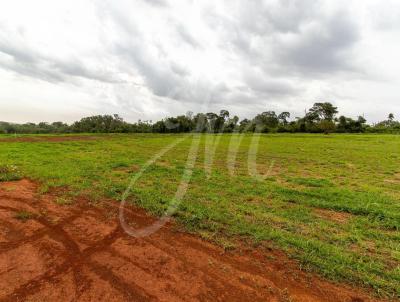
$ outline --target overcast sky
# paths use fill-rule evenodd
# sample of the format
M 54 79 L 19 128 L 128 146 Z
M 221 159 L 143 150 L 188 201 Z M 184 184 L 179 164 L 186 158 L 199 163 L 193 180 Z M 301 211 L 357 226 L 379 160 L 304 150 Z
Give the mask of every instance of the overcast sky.
M 0 1 L 0 120 L 16 122 L 61 121 L 71 122 L 87 115 L 118 113 L 128 121 L 155 120 L 171 115 L 225 109 L 242 117 L 252 117 L 256 113 L 269 110 L 290 111 L 293 117 L 302 115 L 316 101 L 330 101 L 339 107 L 340 113 L 354 117 L 363 113 L 370 122 L 384 119 L 390 111 L 400 118 L 400 1 L 396 0 L 243 0 L 239 1 L 231 0 L 112 0 L 106 1 L 64 0 Z

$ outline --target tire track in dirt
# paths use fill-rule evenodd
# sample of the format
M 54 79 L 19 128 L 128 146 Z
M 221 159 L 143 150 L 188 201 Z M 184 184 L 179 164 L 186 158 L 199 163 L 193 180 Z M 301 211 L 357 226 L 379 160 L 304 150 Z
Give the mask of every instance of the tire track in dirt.
M 64 206 L 55 204 L 56 194 L 38 195 L 36 184 L 27 180 L 9 183 L 0 183 L 0 225 L 5 234 L 0 234 L 0 301 L 241 301 L 376 301 L 363 292 L 343 285 L 332 284 L 298 270 L 296 264 L 277 251 L 270 251 L 276 260 L 268 259 L 265 251 L 256 250 L 226 253 L 222 249 L 188 234 L 175 231 L 170 223 L 158 232 L 146 238 L 133 238 L 126 235 L 118 222 L 118 203 L 108 200 L 92 205 L 85 198 L 78 198 L 73 205 Z M 154 219 L 139 209 L 130 206 L 125 212 L 127 220 L 138 227 L 150 224 Z M 23 209 L 33 214 L 26 222 L 16 219 L 16 214 Z
M 36 214 L 31 218 L 43 225 L 44 229 L 29 237 L 12 243 L 1 243 L 0 248 L 0 253 L 8 251 L 27 243 L 35 241 L 47 235 L 56 241 L 62 243 L 65 249 L 65 262 L 58 266 L 33 279 L 17 288 L 10 294 L 0 299 L 0 301 L 9 301 L 24 300 L 27 295 L 31 295 L 39 291 L 43 282 L 56 282 L 59 276 L 72 269 L 77 290 L 78 285 L 85 281 L 85 277 L 81 274 L 77 268 L 81 265 L 87 265 L 104 279 L 110 282 L 117 288 L 121 290 L 128 299 L 132 299 L 134 297 L 140 301 L 149 301 L 155 298 L 149 299 L 150 295 L 146 295 L 143 289 L 127 284 L 114 275 L 105 267 L 89 262 L 83 264 L 83 260 L 87 258 L 98 250 L 102 250 L 111 244 L 115 240 L 123 235 L 122 229 L 118 226 L 113 232 L 104 237 L 104 239 L 98 242 L 81 252 L 79 246 L 63 228 L 63 226 L 73 221 L 82 214 L 82 208 L 70 212 L 76 212 L 76 214 L 70 216 L 61 223 L 56 224 L 52 223 L 46 219 L 40 214 Z M 21 202 L 26 202 L 26 198 L 16 198 L 9 194 L 2 194 L 0 198 L 6 198 L 10 200 Z M 16 214 L 19 210 L 13 207 L 0 205 L 0 209 L 9 211 Z M 79 292 L 86 288 L 83 286 L 76 294 L 79 298 Z M 93 208 L 98 212 L 100 210 Z
M 135 298 L 135 301 L 153 301 L 156 299 L 145 293 L 142 288 L 126 283 L 118 277 L 114 276 L 110 270 L 104 266 L 98 265 L 92 262 L 83 263 L 83 260 L 90 257 L 96 251 L 105 249 L 117 239 L 123 236 L 123 231 L 119 226 L 111 233 L 104 237 L 101 241 L 97 242 L 90 247 L 81 252 L 78 245 L 59 224 L 53 224 L 41 216 L 32 218 L 39 222 L 45 227 L 45 231 L 40 233 L 40 235 L 49 235 L 49 237 L 63 244 L 67 253 L 65 262 L 57 267 L 50 270 L 37 278 L 26 283 L 15 289 L 13 293 L 1 299 L 0 301 L 23 300 L 28 294 L 33 294 L 39 290 L 41 285 L 44 281 L 49 282 L 55 282 L 60 275 L 65 273 L 69 270 L 73 271 L 76 286 L 86 280 L 77 268 L 81 265 L 87 265 L 105 280 L 113 284 L 116 288 L 122 292 L 127 299 Z M 0 206 L 0 209 L 5 209 L 16 213 L 17 209 L 10 207 Z M 75 215 L 65 220 L 62 224 L 67 224 Z M 75 293 L 78 296 L 85 286 Z M 19 243 L 26 243 L 25 240 Z

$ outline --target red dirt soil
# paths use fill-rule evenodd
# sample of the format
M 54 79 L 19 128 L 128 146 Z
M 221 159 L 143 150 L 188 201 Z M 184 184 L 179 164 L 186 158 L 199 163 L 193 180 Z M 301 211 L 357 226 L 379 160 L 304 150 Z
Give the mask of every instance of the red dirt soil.
M 150 236 L 138 239 L 128 236 L 121 227 L 118 220 L 118 204 L 114 201 L 104 201 L 94 204 L 82 198 L 71 205 L 57 205 L 55 194 L 38 195 L 36 184 L 28 180 L 0 183 L 0 301 L 241 301 L 376 301 L 363 292 L 347 286 L 330 283 L 310 274 L 300 271 L 296 263 L 286 258 L 283 253 L 275 251 L 270 252 L 251 249 L 227 252 L 192 235 L 179 232 L 174 224 L 169 224 Z M 141 210 L 130 206 L 126 219 L 136 226 L 147 225 L 155 220 Z M 20 211 L 33 213 L 25 222 Z

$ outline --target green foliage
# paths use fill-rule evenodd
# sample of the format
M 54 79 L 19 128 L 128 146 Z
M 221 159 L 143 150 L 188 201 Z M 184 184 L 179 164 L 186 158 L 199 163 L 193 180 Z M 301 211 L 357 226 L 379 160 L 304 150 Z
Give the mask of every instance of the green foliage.
M 323 133 L 328 134 L 332 132 L 334 132 L 335 128 L 335 124 L 330 120 L 322 120 L 318 123 L 318 127 Z
M 12 181 L 21 179 L 21 173 L 17 167 L 13 165 L 1 165 L 0 168 L 0 181 Z
M 273 111 L 266 111 L 257 115 L 252 119 L 244 119 L 239 122 L 239 116 L 230 117 L 229 110 L 220 110 L 219 114 L 213 112 L 193 114 L 192 112 L 174 117 L 168 117 L 156 122 L 140 120 L 136 123 L 127 123 L 118 114 L 110 115 L 100 115 L 83 118 L 69 126 L 61 122 L 55 122 L 51 124 L 42 122 L 38 124 L 28 123 L 20 125 L 0 122 L 0 133 L 12 134 L 23 133 L 35 134 L 42 133 L 149 133 L 181 133 L 196 132 L 223 133 L 242 132 L 277 133 L 323 133 L 328 134 L 333 132 L 342 133 L 359 133 L 366 132 L 389 133 L 400 133 L 400 123 L 394 120 L 394 114 L 389 114 L 388 119 L 373 126 L 366 125 L 366 120 L 361 116 L 356 120 L 345 116 L 335 117 L 338 112 L 337 107 L 327 102 L 319 102 L 314 104 L 304 116 L 295 120 L 289 121 L 291 115 L 288 111 L 277 114 Z
M 331 103 L 327 102 L 323 102 L 325 103 L 315 103 L 311 109 L 310 109 L 308 114 L 309 118 L 313 121 L 315 120 L 320 121 L 324 120 L 327 121 L 333 121 L 334 117 L 338 112 L 337 107 L 334 107 Z
M 359 116 L 357 120 L 354 120 L 350 118 L 348 118 L 344 116 L 340 116 L 337 122 L 339 122 L 337 124 L 336 131 L 339 133 L 356 133 L 365 132 L 366 128 L 367 128 L 365 124 L 366 120 L 361 116 Z
M 113 116 L 109 115 L 101 115 L 82 118 L 81 120 L 74 123 L 71 127 L 73 132 L 97 133 L 120 133 L 129 132 L 129 125 L 123 121 L 124 120 L 115 114 Z
M 254 118 L 254 122 L 256 125 L 256 130 L 260 132 L 268 132 L 270 131 L 265 129 L 269 129 L 278 127 L 279 121 L 278 117 L 274 111 L 268 111 L 267 112 L 263 112 L 263 113 L 258 115 Z
M 50 124 L 45 122 L 42 122 L 38 124 L 33 123 L 17 124 L 9 123 L 0 121 L 0 133 L 13 134 L 19 133 L 32 134 L 36 134 L 59 133 L 70 133 L 71 131 L 70 127 L 66 124 L 62 122 L 54 122 Z
M 290 118 L 291 114 L 288 112 L 283 112 L 278 115 L 278 119 L 283 125 L 287 125 L 288 123 L 288 118 Z

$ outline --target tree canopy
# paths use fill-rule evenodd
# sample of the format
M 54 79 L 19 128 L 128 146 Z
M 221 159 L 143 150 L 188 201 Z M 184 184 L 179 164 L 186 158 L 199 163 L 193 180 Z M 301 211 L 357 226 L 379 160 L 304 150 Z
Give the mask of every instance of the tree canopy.
M 364 117 L 360 116 L 356 119 L 342 115 L 337 118 L 338 108 L 328 102 L 317 102 L 302 116 L 291 120 L 291 114 L 286 111 L 279 113 L 271 110 L 267 110 L 257 115 L 252 119 L 245 118 L 240 120 L 238 116 L 231 116 L 229 111 L 224 109 L 218 113 L 210 112 L 193 114 L 192 112 L 174 117 L 167 117 L 159 121 L 153 122 L 140 120 L 135 123 L 129 123 L 125 121 L 118 115 L 100 115 L 85 117 L 69 125 L 62 122 L 45 123 L 47 122 L 19 124 L 0 122 L 0 133 L 151 133 L 174 133 L 197 132 L 220 133 L 243 132 L 279 132 L 329 133 L 333 132 L 342 133 L 359 133 L 366 132 L 389 133 L 400 133 L 400 123 L 396 121 L 393 113 L 388 114 L 388 119 L 373 125 L 368 125 Z

